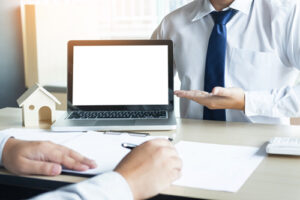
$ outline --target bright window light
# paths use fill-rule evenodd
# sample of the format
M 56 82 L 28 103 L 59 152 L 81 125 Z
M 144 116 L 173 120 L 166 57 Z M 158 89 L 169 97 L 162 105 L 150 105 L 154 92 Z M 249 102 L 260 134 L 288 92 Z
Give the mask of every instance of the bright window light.
M 69 40 L 88 40 L 111 39 L 149 39 L 154 30 L 159 24 L 164 16 L 179 7 L 187 3 L 191 2 L 191 0 L 22 0 L 22 12 L 24 47 L 26 81 L 27 86 L 39 81 L 40 85 L 66 87 L 67 79 L 67 44 Z

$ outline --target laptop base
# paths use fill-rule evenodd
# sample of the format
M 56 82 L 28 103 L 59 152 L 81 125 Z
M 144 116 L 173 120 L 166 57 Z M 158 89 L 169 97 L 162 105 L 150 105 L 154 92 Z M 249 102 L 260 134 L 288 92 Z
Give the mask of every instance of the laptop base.
M 51 130 L 59 132 L 68 131 L 80 132 L 85 131 L 140 131 L 163 130 L 172 130 L 176 129 L 176 119 L 173 111 L 168 113 L 168 119 L 138 119 L 129 120 L 131 119 L 126 120 L 122 119 L 118 120 L 119 119 L 109 120 L 73 120 L 67 119 L 68 114 L 67 112 L 58 120 L 52 125 Z

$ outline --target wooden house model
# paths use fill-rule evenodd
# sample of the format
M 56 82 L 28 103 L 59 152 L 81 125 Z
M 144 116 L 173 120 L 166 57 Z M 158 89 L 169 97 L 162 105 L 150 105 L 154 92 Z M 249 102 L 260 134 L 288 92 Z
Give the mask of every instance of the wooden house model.
M 42 87 L 38 84 L 35 84 L 35 85 L 28 89 L 17 101 L 19 107 L 22 107 L 22 112 L 23 126 L 28 127 L 37 127 L 39 126 L 41 122 L 45 124 L 46 123 L 51 125 L 56 119 L 56 104 L 61 104 L 57 99 L 56 97 L 55 97 Z

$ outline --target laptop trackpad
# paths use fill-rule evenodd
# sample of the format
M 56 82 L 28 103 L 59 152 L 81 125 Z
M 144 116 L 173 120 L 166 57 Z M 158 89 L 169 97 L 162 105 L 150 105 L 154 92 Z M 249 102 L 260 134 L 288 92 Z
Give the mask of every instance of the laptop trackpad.
M 135 120 L 100 120 L 96 122 L 96 126 L 131 126 L 135 124 Z

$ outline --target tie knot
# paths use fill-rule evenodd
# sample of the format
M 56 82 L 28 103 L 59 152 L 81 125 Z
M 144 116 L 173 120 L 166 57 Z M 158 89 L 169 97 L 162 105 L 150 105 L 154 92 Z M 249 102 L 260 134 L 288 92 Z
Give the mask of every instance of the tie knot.
M 236 13 L 237 11 L 232 9 L 228 9 L 230 10 L 216 12 L 216 11 L 211 13 L 212 16 L 214 20 L 215 24 L 219 24 L 226 25 L 229 21 Z

